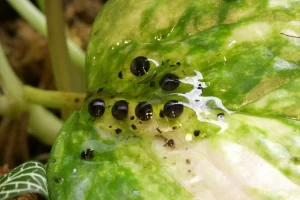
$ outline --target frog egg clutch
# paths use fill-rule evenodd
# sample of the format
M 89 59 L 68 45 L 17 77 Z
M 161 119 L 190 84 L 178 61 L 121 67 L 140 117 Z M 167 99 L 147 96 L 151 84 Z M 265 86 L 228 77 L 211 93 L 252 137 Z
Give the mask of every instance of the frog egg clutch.
M 74 113 L 61 130 L 50 156 L 49 165 L 49 190 L 56 199 L 151 199 L 189 200 L 200 199 L 210 200 L 217 199 L 227 200 L 280 199 L 300 199 L 299 146 L 299 99 L 299 38 L 288 37 L 287 35 L 299 36 L 299 0 L 279 1 L 240 1 L 150 0 L 136 1 L 109 0 L 95 21 L 88 46 L 86 62 L 87 85 L 89 94 L 81 110 Z
M 84 120 L 94 124 L 94 126 L 103 128 L 111 133 L 119 134 L 123 132 L 132 132 L 136 135 L 148 133 L 151 138 L 161 134 L 171 138 L 170 134 L 164 135 L 167 133 L 178 131 L 182 134 L 182 138 L 189 141 L 195 136 L 199 136 L 200 129 L 203 137 L 222 132 L 228 128 L 227 124 L 224 120 L 224 113 L 231 114 L 232 112 L 225 108 L 219 98 L 210 96 L 208 97 L 202 96 L 203 90 L 209 85 L 202 81 L 204 76 L 198 71 L 194 70 L 194 76 L 186 77 L 181 79 L 176 75 L 172 73 L 163 74 L 157 81 L 157 72 L 149 76 L 148 74 L 150 67 L 150 62 L 154 62 L 158 65 L 159 62 L 153 59 L 149 59 L 144 56 L 138 56 L 131 61 L 130 68 L 130 72 L 135 76 L 139 77 L 148 75 L 144 80 L 139 82 L 140 86 L 145 86 L 148 82 L 151 88 L 158 82 L 158 89 L 165 93 L 160 96 L 155 96 L 147 99 L 140 96 L 141 102 L 131 98 L 126 98 L 126 94 L 105 94 L 105 88 L 100 89 L 88 99 L 86 105 L 82 110 Z M 180 85 L 184 85 L 183 87 L 188 92 L 176 92 Z M 216 126 L 207 126 L 211 129 L 203 129 L 203 123 L 208 123 Z M 180 66 L 177 61 L 178 68 Z

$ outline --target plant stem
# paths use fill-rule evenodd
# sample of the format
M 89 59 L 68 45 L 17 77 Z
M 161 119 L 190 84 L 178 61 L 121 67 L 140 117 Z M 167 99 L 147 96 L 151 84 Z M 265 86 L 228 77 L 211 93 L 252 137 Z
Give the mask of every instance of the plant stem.
M 22 101 L 23 85 L 10 66 L 7 59 L 5 55 L 0 41 L 0 75 L 3 85 L 3 87 L 9 95 L 13 96 L 19 100 Z
M 46 37 L 47 36 L 46 21 L 45 16 L 28 0 L 7 0 L 7 1 L 20 15 L 38 31 L 43 35 Z M 70 54 L 71 59 L 73 63 L 77 67 L 82 71 L 84 71 L 85 61 L 85 54 L 73 41 L 68 38 L 67 43 Z
M 10 66 L 2 48 L 1 41 L 0 44 L 0 77 L 2 81 L 4 91 L 6 92 L 6 96 L 14 99 L 13 103 L 14 105 L 13 107 L 9 107 L 9 111 L 8 113 L 6 109 L 5 113 L 10 115 L 11 117 L 16 118 L 20 116 L 26 109 L 26 104 L 22 98 L 23 94 L 23 85 L 21 81 L 18 78 Z M 5 104 L 5 100 L 1 100 L 4 102 Z
M 45 109 L 41 106 L 32 104 L 31 106 L 30 104 L 29 112 L 30 116 L 29 121 L 30 133 L 44 143 L 50 145 L 52 145 L 59 131 L 62 126 L 62 122 L 54 115 L 52 113 Z
M 8 98 L 2 95 L 0 95 L 0 115 L 3 116 L 8 116 L 9 112 L 9 102 Z
M 38 6 L 40 10 L 44 13 L 45 11 L 45 4 L 44 0 L 36 0 Z
M 84 83 L 85 84 L 84 78 L 84 74 L 80 72 L 73 68 L 71 63 L 69 59 L 69 55 L 67 49 L 65 35 L 65 28 L 62 0 L 46 0 L 46 12 L 47 20 L 48 38 L 48 42 L 50 53 L 50 55 L 54 77 L 57 89 L 62 91 L 77 92 L 81 92 L 85 91 Z
M 82 105 L 87 94 L 83 93 L 75 93 L 56 91 L 48 91 L 40 89 L 35 88 L 30 86 L 24 86 L 24 99 L 29 102 L 32 103 L 42 105 L 51 108 L 60 108 L 58 109 L 66 108 L 74 110 L 79 109 Z
M 52 145 L 57 135 L 57 134 L 62 126 L 62 122 L 55 116 L 50 112 L 42 107 L 38 105 L 33 105 L 33 104 L 28 106 L 28 110 L 30 118 L 29 119 L 29 133 L 37 138 L 42 142 L 45 144 Z M 0 98 L 0 116 L 11 117 L 12 113 L 15 109 L 14 109 L 17 101 L 14 100 L 16 99 L 11 98 L 1 95 Z
M 13 108 L 12 110 L 12 108 L 16 106 L 15 103 L 16 105 L 16 99 L 12 98 L 2 95 L 0 95 L 0 116 L 5 116 L 5 117 L 14 115 L 12 113 Z
M 5 92 L 7 93 L 5 97 L 1 95 L 1 104 L 3 103 L 9 106 L 8 109 L 5 105 L 0 107 L 0 114 L 8 114 L 8 117 L 17 117 L 16 111 L 19 115 L 27 110 L 30 113 L 29 126 L 32 130 L 32 134 L 38 138 L 43 142 L 47 144 L 52 144 L 58 132 L 62 125 L 61 121 L 49 111 L 38 105 L 28 105 L 23 99 L 23 85 L 10 66 L 4 54 L 2 47 L 0 42 L 0 75 L 4 88 Z

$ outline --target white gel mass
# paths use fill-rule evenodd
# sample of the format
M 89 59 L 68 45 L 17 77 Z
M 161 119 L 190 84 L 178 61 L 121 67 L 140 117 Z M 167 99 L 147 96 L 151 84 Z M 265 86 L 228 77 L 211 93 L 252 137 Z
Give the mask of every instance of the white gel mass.
M 183 79 L 180 79 L 181 82 L 187 84 L 193 85 L 193 89 L 190 92 L 186 93 L 176 93 L 177 95 L 185 97 L 188 101 L 188 103 L 183 103 L 183 105 L 190 108 L 194 110 L 197 116 L 197 119 L 202 122 L 206 122 L 214 124 L 220 127 L 221 129 L 219 133 L 221 133 L 227 129 L 228 128 L 228 124 L 222 120 L 216 120 L 207 118 L 207 116 L 203 116 L 203 114 L 206 115 L 210 114 L 211 107 L 210 109 L 207 105 L 207 102 L 212 101 L 214 101 L 217 107 L 225 112 L 229 114 L 233 113 L 233 112 L 229 110 L 223 105 L 221 100 L 219 98 L 212 96 L 206 96 L 208 97 L 201 96 L 203 88 L 209 87 L 207 86 L 209 85 L 204 82 L 199 81 L 199 80 L 203 80 L 203 76 L 200 72 L 195 70 L 196 75 L 192 77 L 187 77 Z M 202 88 L 202 89 L 199 89 L 199 87 Z

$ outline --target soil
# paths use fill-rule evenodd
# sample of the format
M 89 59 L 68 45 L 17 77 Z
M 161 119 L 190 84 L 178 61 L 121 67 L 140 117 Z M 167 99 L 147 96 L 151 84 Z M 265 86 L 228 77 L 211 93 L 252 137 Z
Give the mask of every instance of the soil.
M 16 73 L 25 84 L 44 89 L 48 89 L 55 90 L 47 46 L 47 39 L 37 32 L 27 23 L 4 1 L 0 1 L 0 40 L 10 64 Z M 51 147 L 43 144 L 28 134 L 28 117 L 26 113 L 20 119 L 0 118 L 0 176 L 6 173 L 11 169 L 25 161 L 34 159 L 46 163 Z M 65 17 L 71 39 L 76 43 L 84 50 L 86 50 L 91 29 L 91 26 L 99 10 L 105 2 L 105 0 L 64 0 Z M 15 199 L 24 200 L 43 199 L 37 195 L 31 194 L 26 194 Z M 0 94 L 3 93 L 0 79 Z M 54 113 L 59 116 L 59 111 L 53 110 Z

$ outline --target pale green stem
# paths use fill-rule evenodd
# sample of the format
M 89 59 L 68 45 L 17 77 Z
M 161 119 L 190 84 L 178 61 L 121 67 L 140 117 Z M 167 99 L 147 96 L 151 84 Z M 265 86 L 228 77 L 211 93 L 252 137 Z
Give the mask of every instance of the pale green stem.
M 6 93 L 6 96 L 10 98 L 10 99 L 14 99 L 13 103 L 14 105 L 13 107 L 9 107 L 9 113 L 5 113 L 15 118 L 20 116 L 20 114 L 26 110 L 26 104 L 23 100 L 22 95 L 23 97 L 23 85 L 22 83 L 14 72 L 12 68 L 11 68 L 5 55 L 0 41 L 0 77 L 2 82 L 2 86 Z
M 28 108 L 29 109 L 25 112 L 29 112 L 29 117 L 30 115 L 29 122 L 29 133 L 37 138 L 42 142 L 45 144 L 52 145 L 57 135 L 57 134 L 62 126 L 62 122 L 55 116 L 53 114 L 42 107 L 38 105 L 29 105 Z M 1 95 L 0 96 L 0 116 L 9 117 L 11 117 L 12 113 L 15 109 L 17 102 L 14 98 Z
M 45 12 L 45 7 L 44 0 L 36 0 L 37 3 L 39 8 L 42 12 Z
M 0 95 L 0 116 L 8 117 L 14 115 L 13 113 L 12 115 L 12 113 L 14 109 L 12 108 L 16 107 L 17 101 L 13 97 L 9 97 L 2 95 Z
M 18 111 L 19 113 L 28 111 L 30 113 L 29 126 L 32 130 L 32 134 L 38 138 L 43 142 L 47 144 L 52 144 L 58 132 L 62 125 L 61 121 L 49 111 L 38 105 L 28 105 L 23 99 L 23 84 L 19 79 L 10 66 L 4 54 L 2 47 L 0 42 L 0 75 L 2 84 L 4 89 L 6 93 L 6 96 L 1 96 L 2 102 L 0 102 L 5 104 L 9 107 L 4 109 L 2 105 L 1 105 L 0 109 L 0 114 L 9 114 L 8 118 L 9 117 L 15 117 L 18 115 L 14 114 Z M 1 111 L 2 107 L 4 111 Z
M 9 95 L 13 96 L 19 100 L 20 101 L 22 101 L 23 89 L 23 85 L 22 83 L 14 72 L 12 68 L 11 68 L 5 55 L 0 41 L 0 76 L 2 81 L 3 87 Z
M 46 14 L 47 18 L 48 38 L 48 42 L 50 53 L 50 55 L 54 77 L 57 89 L 62 91 L 75 92 L 85 92 L 85 82 L 84 78 L 85 78 L 84 74 L 73 67 L 70 61 L 68 52 L 66 44 L 65 33 L 65 28 L 62 0 L 46 0 Z
M 6 96 L 0 95 L 0 115 L 3 116 L 8 116 L 10 111 L 9 110 L 9 102 L 8 98 L 4 97 Z
M 24 99 L 29 102 L 34 104 L 38 104 L 47 107 L 52 108 L 56 108 L 60 109 L 65 108 L 74 110 L 79 109 L 82 105 L 87 94 L 83 93 L 75 93 L 56 91 L 50 91 L 39 89 L 29 86 L 25 86 L 24 89 Z
M 46 20 L 44 15 L 29 1 L 27 0 L 7 0 L 7 1 L 20 15 L 38 31 L 42 34 L 42 35 L 47 36 Z M 75 65 L 77 67 L 82 71 L 84 71 L 85 61 L 85 54 L 73 41 L 68 38 L 67 40 L 67 44 L 70 55 L 72 61 Z
M 50 112 L 42 107 L 42 106 L 31 104 L 29 108 L 29 112 L 30 116 L 29 121 L 30 133 L 41 141 L 46 144 L 51 145 L 53 144 L 57 135 L 59 131 L 62 126 L 62 122 L 54 115 Z

